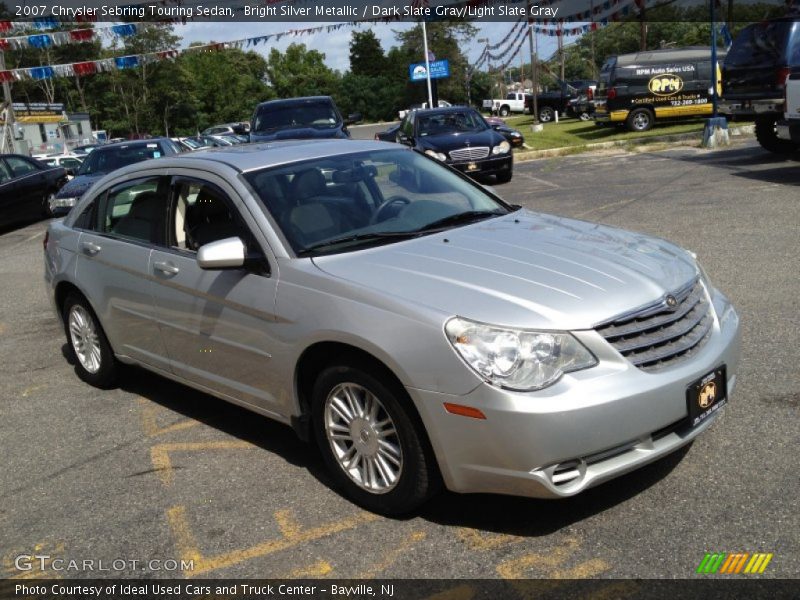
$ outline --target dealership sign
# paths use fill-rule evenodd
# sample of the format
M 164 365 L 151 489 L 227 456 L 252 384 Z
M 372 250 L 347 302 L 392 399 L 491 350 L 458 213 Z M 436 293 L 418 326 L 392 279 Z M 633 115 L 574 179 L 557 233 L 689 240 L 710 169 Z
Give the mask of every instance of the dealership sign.
M 445 58 L 444 60 L 429 61 L 430 69 L 430 75 L 431 79 L 435 79 L 446 78 L 450 76 L 449 61 Z M 427 73 L 426 64 L 424 63 L 413 63 L 409 65 L 410 80 L 414 82 L 425 80 L 427 77 Z

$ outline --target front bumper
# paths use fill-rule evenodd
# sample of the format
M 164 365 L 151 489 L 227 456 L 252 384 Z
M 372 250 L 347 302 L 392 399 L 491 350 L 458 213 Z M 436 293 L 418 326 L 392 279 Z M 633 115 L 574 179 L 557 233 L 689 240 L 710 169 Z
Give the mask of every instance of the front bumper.
M 800 120 L 795 120 L 787 121 L 785 120 L 776 122 L 776 132 L 779 139 L 785 140 L 797 143 L 800 143 Z
M 496 158 L 489 158 L 480 160 L 472 161 L 447 162 L 448 165 L 456 169 L 469 176 L 492 175 L 512 171 L 513 167 L 513 156 L 511 152 Z
M 565 375 L 557 384 L 537 392 L 523 393 L 499 389 L 484 383 L 462 397 L 415 389 L 408 390 L 424 422 L 447 487 L 452 491 L 468 493 L 495 493 L 544 498 L 567 497 L 650 463 L 684 446 L 704 431 L 717 419 L 719 411 L 696 427 L 689 427 L 686 399 L 687 386 L 720 365 L 726 365 L 728 398 L 735 388 L 739 353 L 739 323 L 737 314 L 722 293 L 714 293 L 716 315 L 713 334 L 697 354 L 675 366 L 656 373 L 641 371 L 624 359 L 594 330 L 574 333 L 600 360 L 596 367 Z M 447 413 L 442 404 L 446 402 L 477 408 L 486 415 L 485 421 Z

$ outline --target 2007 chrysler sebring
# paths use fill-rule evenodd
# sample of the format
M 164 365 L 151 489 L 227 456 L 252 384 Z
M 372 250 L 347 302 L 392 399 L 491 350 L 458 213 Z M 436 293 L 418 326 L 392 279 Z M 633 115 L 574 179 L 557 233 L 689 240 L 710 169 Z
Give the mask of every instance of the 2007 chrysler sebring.
M 140 366 L 291 425 L 302 438 L 314 438 L 337 486 L 360 505 L 386 514 L 407 511 L 421 504 L 442 484 L 456 492 L 490 492 L 540 497 L 566 497 L 646 464 L 686 444 L 710 426 L 733 389 L 738 358 L 738 316 L 725 296 L 714 288 L 690 252 L 658 239 L 595 224 L 530 212 L 508 204 L 440 162 L 398 145 L 370 142 L 319 140 L 233 147 L 144 162 L 116 171 L 95 184 L 63 222 L 52 222 L 45 243 L 46 280 L 82 379 L 101 388 L 112 385 L 120 362 Z

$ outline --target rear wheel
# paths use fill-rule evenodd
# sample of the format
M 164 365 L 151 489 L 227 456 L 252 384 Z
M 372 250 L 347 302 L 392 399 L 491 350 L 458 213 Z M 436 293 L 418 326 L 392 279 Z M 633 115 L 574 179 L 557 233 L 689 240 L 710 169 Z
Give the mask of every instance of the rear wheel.
M 635 132 L 643 132 L 651 129 L 654 121 L 654 116 L 651 110 L 646 108 L 638 108 L 631 111 L 626 122 L 627 130 Z
M 777 120 L 776 116 L 759 116 L 755 122 L 755 136 L 760 145 L 767 151 L 778 154 L 790 154 L 799 150 L 800 145 L 790 141 L 778 138 L 776 126 Z
M 71 294 L 65 301 L 63 309 L 63 317 L 68 344 L 75 362 L 76 372 L 81 379 L 94 386 L 101 388 L 112 387 L 116 381 L 118 368 L 116 359 L 113 354 L 109 343 L 95 314 L 84 297 L 78 294 Z
M 369 510 L 388 515 L 408 512 L 422 504 L 433 492 L 437 481 L 435 464 L 426 444 L 425 434 L 420 423 L 402 397 L 402 392 L 391 389 L 365 369 L 348 365 L 337 365 L 325 369 L 318 377 L 313 390 L 312 423 L 316 440 L 328 469 L 336 485 L 353 501 Z
M 553 108 L 549 106 L 545 106 L 539 109 L 539 121 L 543 123 L 549 122 L 554 120 L 555 113 Z

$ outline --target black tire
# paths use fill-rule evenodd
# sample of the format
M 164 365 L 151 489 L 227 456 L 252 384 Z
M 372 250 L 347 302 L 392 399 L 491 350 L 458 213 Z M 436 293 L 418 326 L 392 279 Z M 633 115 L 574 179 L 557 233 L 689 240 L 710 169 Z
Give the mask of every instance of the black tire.
M 409 512 L 421 505 L 438 490 L 440 480 L 437 467 L 428 443 L 424 429 L 403 390 L 386 384 L 371 373 L 370 369 L 355 365 L 342 364 L 328 367 L 319 374 L 313 388 L 312 405 L 312 426 L 316 442 L 335 485 L 344 495 L 367 510 L 386 515 L 395 515 Z M 337 458 L 333 445 L 326 432 L 326 407 L 336 391 L 343 385 L 354 385 L 368 391 L 378 400 L 381 407 L 380 417 L 387 415 L 391 419 L 395 434 L 390 438 L 401 449 L 401 460 L 396 482 L 386 491 L 369 491 L 354 480 Z M 368 442 L 362 434 L 359 441 Z
M 42 205 L 42 209 L 41 213 L 44 218 L 53 218 L 54 214 L 50 205 L 50 200 L 54 198 L 56 193 L 54 190 L 49 190 L 43 195 Z
M 100 323 L 88 302 L 83 296 L 77 293 L 73 293 L 66 298 L 62 310 L 64 324 L 70 356 L 74 362 L 76 372 L 80 379 L 93 386 L 103 389 L 113 388 L 116 382 L 119 369 L 118 363 Z M 95 370 L 88 370 L 76 351 L 77 342 L 76 337 L 71 330 L 71 315 L 74 311 L 81 311 L 81 315 L 90 321 L 96 336 L 96 342 L 99 348 L 99 367 Z
M 497 183 L 502 184 L 510 182 L 512 178 L 513 174 L 513 170 L 509 169 L 508 171 L 501 172 L 496 174 L 496 179 Z
M 539 109 L 539 113 L 538 118 L 540 122 L 545 123 L 553 121 L 555 117 L 555 112 L 553 108 L 549 106 L 544 106 Z
M 778 154 L 790 154 L 800 150 L 800 145 L 788 140 L 783 140 L 778 138 L 776 128 L 777 116 L 759 116 L 755 122 L 755 136 L 760 145 L 767 151 Z
M 508 106 L 505 105 L 500 107 L 499 111 L 499 115 L 502 117 L 506 117 L 510 114 L 510 110 Z
M 636 132 L 642 132 L 650 130 L 654 123 L 654 114 L 649 108 L 637 108 L 630 112 L 626 121 L 626 126 L 629 131 Z

